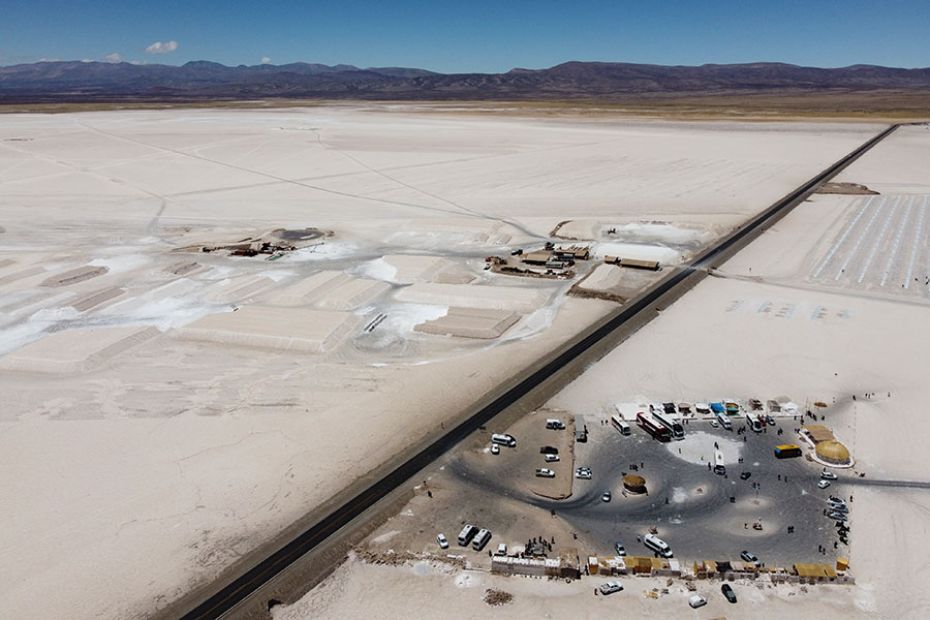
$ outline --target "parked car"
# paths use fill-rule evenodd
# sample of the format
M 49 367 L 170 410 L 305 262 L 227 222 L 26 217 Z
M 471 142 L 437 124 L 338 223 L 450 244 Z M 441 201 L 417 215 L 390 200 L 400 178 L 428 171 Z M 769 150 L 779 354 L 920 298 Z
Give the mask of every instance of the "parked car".
M 495 443 L 496 444 L 491 444 L 490 449 L 491 454 L 495 455 L 499 455 L 500 453 L 500 447 L 499 445 Z
M 830 482 L 827 480 L 823 480 L 823 479 L 818 481 L 817 486 L 818 488 L 823 489 L 830 487 Z
M 737 603 L 737 598 L 735 592 L 729 584 L 725 583 L 721 586 L 721 590 L 726 599 L 732 604 Z
M 740 552 L 740 557 L 743 561 L 752 563 L 758 567 L 762 565 L 758 557 L 754 554 L 746 550 Z
M 826 514 L 829 518 L 839 522 L 844 522 L 848 520 L 848 516 L 845 512 L 831 511 Z
M 719 428 L 719 426 L 720 426 L 718 421 L 714 419 L 713 418 L 710 422 L 711 427 L 714 428 Z
M 558 448 L 551 446 L 542 446 L 540 449 L 540 453 L 543 454 L 559 454 L 559 452 Z
M 625 547 L 620 541 L 614 543 L 614 548 L 617 556 L 625 557 L 627 553 L 626 552 Z
M 688 603 L 691 608 L 698 608 L 703 606 L 707 604 L 707 599 L 701 595 L 697 594 L 693 594 L 688 598 Z
M 437 535 L 437 542 L 441 549 L 446 549 L 450 546 L 447 538 L 442 532 Z
M 545 454 L 544 457 L 545 462 L 548 463 L 558 462 L 561 460 L 560 459 L 559 455 L 553 454 Z
M 603 502 L 608 503 L 612 500 L 612 495 L 610 491 L 607 491 L 602 494 L 601 499 Z
M 740 479 L 742 480 L 746 480 L 751 476 L 751 472 L 747 471 L 743 471 L 740 475 Z
M 766 424 L 770 426 L 774 426 L 775 424 L 775 420 L 773 416 L 771 415 L 766 415 L 764 419 L 765 419 Z
M 845 505 L 846 501 L 839 497 L 831 495 L 828 499 L 829 502 L 834 503 Z
M 618 581 L 609 581 L 598 587 L 602 595 L 609 595 L 623 590 L 622 584 Z
M 833 481 L 838 480 L 838 476 L 834 473 L 824 468 L 821 473 L 820 476 L 822 480 L 826 480 Z
M 538 477 L 551 478 L 555 478 L 555 473 L 553 470 L 546 468 L 537 468 L 535 471 L 535 475 Z
M 592 479 L 592 470 L 587 467 L 578 467 L 575 472 L 575 477 L 579 479 L 584 479 L 588 480 Z
M 500 556 L 506 556 L 508 551 L 507 544 L 505 543 L 499 543 L 496 550 L 495 555 Z

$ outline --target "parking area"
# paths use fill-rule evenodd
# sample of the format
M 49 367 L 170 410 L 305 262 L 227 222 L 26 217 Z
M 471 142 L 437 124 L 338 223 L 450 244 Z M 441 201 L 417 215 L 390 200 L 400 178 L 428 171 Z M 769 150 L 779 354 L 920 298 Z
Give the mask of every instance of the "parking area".
M 785 427 L 783 436 L 776 433 L 780 425 L 791 426 L 790 418 L 760 433 L 730 431 L 712 427 L 707 421 L 692 421 L 685 426 L 685 439 L 661 444 L 636 427 L 629 436 L 623 436 L 608 424 L 589 425 L 589 442 L 576 445 L 576 465 L 591 467 L 592 480 L 575 479 L 571 498 L 561 502 L 527 500 L 544 509 L 557 511 L 592 553 L 612 554 L 614 542 L 621 541 L 631 555 L 648 552 L 639 540 L 652 529 L 670 545 L 677 557 L 688 560 L 709 559 L 737 559 L 741 550 L 750 550 L 768 564 L 788 565 L 804 561 L 830 561 L 844 553 L 834 522 L 823 514 L 829 495 L 842 495 L 842 481 L 833 481 L 828 489 L 818 489 L 821 467 L 800 458 L 779 460 L 774 457 L 774 446 L 785 442 L 793 429 Z M 631 472 L 645 478 L 647 494 L 637 495 L 626 493 L 621 480 Z M 727 473 L 718 475 L 712 470 L 716 450 L 722 453 Z M 601 499 L 605 490 L 613 494 L 610 503 Z

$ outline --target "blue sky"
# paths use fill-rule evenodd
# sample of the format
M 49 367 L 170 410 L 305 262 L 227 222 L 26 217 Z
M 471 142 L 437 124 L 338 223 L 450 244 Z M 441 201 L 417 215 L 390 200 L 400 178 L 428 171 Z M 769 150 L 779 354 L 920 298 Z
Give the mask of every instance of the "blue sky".
M 278 64 L 299 61 L 366 66 L 412 66 L 447 72 L 497 72 L 516 67 L 541 68 L 569 60 L 593 60 L 677 64 L 730 63 L 760 61 L 778 61 L 827 67 L 863 63 L 910 67 L 930 67 L 930 0 L 803 0 L 629 1 L 621 0 L 475 0 L 465 1 L 361 0 L 315 1 L 267 0 L 263 2 L 200 0 L 113 1 L 0 0 L 0 65 L 48 59 L 106 59 L 177 64 L 200 58 L 230 64 L 259 64 L 263 59 Z

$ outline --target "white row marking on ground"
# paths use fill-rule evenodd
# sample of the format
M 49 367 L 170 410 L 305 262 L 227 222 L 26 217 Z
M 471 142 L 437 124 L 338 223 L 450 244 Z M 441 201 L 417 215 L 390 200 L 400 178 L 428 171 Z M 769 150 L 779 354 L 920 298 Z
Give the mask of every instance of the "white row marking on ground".
M 878 216 L 885 207 L 887 197 L 883 196 L 879 205 L 875 208 L 871 217 L 848 255 L 836 273 L 834 280 L 839 280 L 852 260 L 858 252 L 861 245 Z
M 884 221 L 882 226 L 871 247 L 865 263 L 862 267 L 856 282 L 861 284 L 866 274 L 870 268 L 880 246 L 898 209 L 899 204 L 901 200 L 902 196 L 897 196 L 894 201 L 892 207 Z
M 904 283 L 904 288 L 909 289 L 912 280 L 914 267 L 921 245 L 921 234 L 923 229 L 929 196 L 925 196 L 923 205 L 919 210 L 919 214 L 915 230 L 915 234 L 911 249 L 911 253 Z
M 852 219 L 843 233 L 834 243 L 818 267 L 813 274 L 813 278 L 818 278 L 832 258 L 854 228 L 868 207 L 874 200 L 875 196 L 873 195 L 865 200 L 861 200 L 862 206 L 856 216 Z
M 892 248 L 887 260 L 880 283 L 880 286 L 884 287 L 891 271 L 900 248 L 902 238 L 907 227 L 914 204 L 915 197 L 911 196 L 908 202 L 906 210 L 903 218 L 898 226 L 893 242 Z

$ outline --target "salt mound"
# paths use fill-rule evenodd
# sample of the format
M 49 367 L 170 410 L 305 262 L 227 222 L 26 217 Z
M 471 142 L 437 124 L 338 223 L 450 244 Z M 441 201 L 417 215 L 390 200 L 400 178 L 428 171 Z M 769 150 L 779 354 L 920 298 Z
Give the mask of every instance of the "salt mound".
M 546 292 L 529 288 L 498 286 L 445 284 L 435 283 L 421 283 L 409 286 L 397 294 L 398 300 L 411 303 L 505 310 L 509 310 L 521 313 L 529 313 L 545 304 L 548 296 Z
M 351 313 L 262 306 L 245 306 L 234 312 L 208 315 L 178 330 L 178 334 L 184 339 L 301 352 L 321 352 L 332 348 L 351 328 L 355 321 Z
M 49 373 L 85 372 L 94 368 L 120 353 L 157 335 L 159 331 L 153 327 L 123 326 L 68 330 L 54 333 L 8 354 L 0 359 L 0 368 L 14 370 Z
M 493 339 L 499 337 L 519 319 L 519 315 L 514 312 L 507 310 L 467 308 L 453 307 L 443 316 L 420 324 L 415 327 L 415 331 L 426 333 L 483 339 Z

